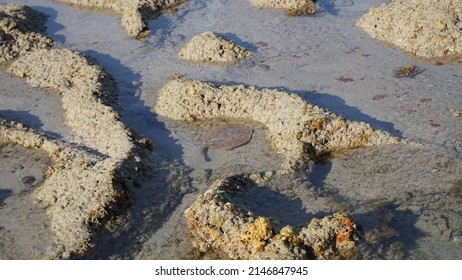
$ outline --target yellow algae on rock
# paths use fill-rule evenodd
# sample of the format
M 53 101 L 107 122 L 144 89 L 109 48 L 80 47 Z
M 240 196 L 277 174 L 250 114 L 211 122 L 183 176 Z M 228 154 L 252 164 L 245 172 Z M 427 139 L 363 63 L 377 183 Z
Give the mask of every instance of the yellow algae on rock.
M 213 32 L 209 31 L 195 36 L 186 44 L 182 48 L 179 53 L 179 58 L 188 61 L 196 63 L 200 63 L 220 65 L 229 65 L 252 55 L 252 53 L 244 48 L 224 38 Z
M 237 240 L 247 245 L 251 246 L 254 252 L 260 251 L 265 245 L 267 240 L 271 238 L 273 233 L 272 231 L 272 227 L 270 223 L 268 218 L 262 217 L 257 217 L 254 222 L 249 224 L 246 230 L 240 234 L 237 238 Z
M 337 150 L 398 144 L 400 140 L 383 131 L 374 130 L 368 123 L 349 121 L 326 110 L 311 104 L 296 94 L 269 89 L 259 89 L 242 85 L 230 86 L 216 86 L 209 83 L 178 78 L 170 81 L 160 90 L 155 110 L 159 115 L 176 120 L 190 122 L 215 118 L 226 118 L 249 119 L 264 124 L 268 129 L 267 136 L 278 153 L 286 157 L 286 161 L 280 170 L 290 170 L 304 166 L 308 166 L 314 157 Z
M 445 21 L 443 20 L 438 20 L 436 24 L 437 29 L 441 31 L 445 31 L 447 29 L 447 25 Z
M 425 1 L 417 0 L 396 0 L 371 9 L 357 21 L 357 25 L 374 38 L 383 41 L 415 55 L 428 58 L 440 57 L 448 55 L 462 55 L 462 3 L 458 0 Z
M 288 226 L 283 227 L 275 237 L 283 241 L 286 241 L 294 245 L 299 245 L 301 244 L 301 240 L 297 235 L 296 237 L 295 232 L 292 226 Z

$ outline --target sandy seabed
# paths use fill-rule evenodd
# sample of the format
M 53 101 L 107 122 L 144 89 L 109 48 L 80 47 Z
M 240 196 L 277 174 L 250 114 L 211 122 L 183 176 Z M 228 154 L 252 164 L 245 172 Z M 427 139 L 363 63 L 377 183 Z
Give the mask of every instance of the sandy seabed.
M 55 43 L 55 48 L 71 49 L 90 58 L 90 62 L 101 66 L 117 85 L 108 92 L 117 94 L 116 101 L 107 98 L 107 89 L 92 97 L 103 113 L 103 125 L 113 121 L 117 129 L 99 133 L 102 128 L 93 131 L 73 120 L 85 119 L 78 108 L 70 107 L 67 95 L 76 89 L 71 86 L 66 90 L 34 87 L 4 71 L 0 73 L 0 114 L 6 118 L 30 126 L 41 142 L 78 150 L 83 146 L 89 162 L 108 162 L 107 170 L 118 170 L 117 162 L 125 162 L 141 138 L 153 141 L 152 152 L 147 149 L 145 178 L 132 187 L 120 187 L 113 181 L 115 191 L 127 191 L 128 207 L 110 214 L 97 207 L 95 213 L 77 198 L 73 208 L 83 207 L 93 220 L 74 211 L 78 236 L 85 236 L 85 248 L 78 247 L 79 241 L 60 231 L 55 222 L 60 213 L 49 200 L 45 206 L 37 203 L 37 192 L 49 176 L 49 167 L 57 164 L 57 155 L 24 148 L 19 143 L 2 145 L 0 152 L 0 259 L 77 257 L 81 258 L 136 259 L 230 258 L 226 248 L 209 246 L 204 253 L 191 233 L 184 212 L 214 184 L 236 174 L 251 173 L 255 184 L 245 209 L 256 215 L 280 222 L 279 237 L 284 224 L 299 230 L 314 218 L 321 219 L 338 212 L 348 213 L 364 230 L 356 245 L 354 259 L 461 259 L 462 245 L 462 119 L 461 62 L 445 58 L 423 62 L 370 37 L 355 24 L 371 8 L 389 1 L 318 0 L 316 16 L 290 17 L 276 10 L 255 8 L 248 0 L 223 0 L 217 1 L 189 0 L 173 11 L 146 22 L 149 35 L 142 40 L 134 39 L 121 25 L 121 15 L 98 13 L 44 0 L 0 1 L 0 3 L 24 4 L 47 15 L 46 33 Z M 334 149 L 318 157 L 308 150 L 332 141 L 329 133 L 321 133 L 325 123 L 315 118 L 303 127 L 303 146 L 297 141 L 297 131 L 279 129 L 286 120 L 276 115 L 263 118 L 242 110 L 230 117 L 250 118 L 244 121 L 254 128 L 254 136 L 248 144 L 230 151 L 209 151 L 210 161 L 205 161 L 200 153 L 202 132 L 223 120 L 177 121 L 163 111 L 156 110 L 164 101 L 158 95 L 182 77 L 228 89 L 244 87 L 258 93 L 268 90 L 287 93 L 301 103 L 319 107 L 320 116 L 329 120 L 340 118 L 376 129 L 391 139 L 407 140 L 393 145 L 373 145 L 359 149 Z M 252 55 L 235 64 L 224 67 L 189 63 L 180 59 L 177 54 L 193 37 L 207 31 L 212 31 L 249 51 Z M 422 71 L 413 78 L 396 78 L 394 69 L 416 63 Z M 292 172 L 279 172 L 293 157 L 298 165 L 301 157 L 305 165 Z M 369 140 L 371 135 L 362 133 L 350 137 L 357 142 Z M 127 150 L 117 148 L 119 135 L 127 143 Z M 197 115 L 208 108 L 196 103 Z M 111 222 L 101 221 L 96 213 L 111 218 Z M 322 135 L 323 142 L 319 143 L 310 135 Z M 264 121 L 273 117 L 279 128 Z M 306 163 L 297 151 L 308 152 Z M 270 241 L 257 235 L 258 244 Z M 268 234 L 267 223 L 263 223 L 263 234 Z M 250 229 L 241 228 L 240 237 Z M 32 74 L 24 70 L 27 80 Z

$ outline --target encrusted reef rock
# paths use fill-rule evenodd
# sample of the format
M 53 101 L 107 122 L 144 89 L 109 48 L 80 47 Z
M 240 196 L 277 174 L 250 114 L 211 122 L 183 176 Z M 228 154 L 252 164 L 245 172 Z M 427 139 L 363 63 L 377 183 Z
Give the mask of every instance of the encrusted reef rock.
M 280 10 L 284 11 L 288 15 L 293 16 L 297 16 L 303 14 L 314 14 L 316 11 L 316 7 L 315 2 L 318 0 L 250 0 L 251 4 L 258 8 L 264 8 Z
M 131 133 L 119 119 L 118 111 L 116 111 L 118 90 L 114 81 L 100 66 L 96 65 L 86 57 L 75 51 L 68 49 L 53 49 L 49 50 L 39 50 L 20 57 L 9 67 L 9 72 L 14 75 L 25 78 L 32 87 L 52 88 L 61 94 L 65 115 L 65 121 L 76 133 L 96 144 L 99 151 L 114 158 L 126 158 L 127 154 L 133 149 L 132 137 Z
M 95 145 L 90 148 L 51 139 L 19 124 L 2 121 L 0 125 L 0 144 L 12 143 L 31 148 L 42 149 L 49 153 L 55 163 L 47 172 L 47 177 L 43 185 L 38 188 L 35 194 L 37 201 L 46 207 L 51 220 L 52 228 L 56 234 L 56 244 L 59 249 L 54 257 L 66 258 L 86 253 L 93 245 L 92 238 L 98 229 L 108 220 L 122 211 L 134 197 L 134 187 L 142 173 L 142 158 L 145 148 L 151 148 L 147 139 L 139 139 L 132 134 L 119 119 L 117 101 L 118 89 L 112 78 L 100 67 L 94 64 L 91 60 L 77 52 L 67 49 L 44 49 L 28 53 L 20 57 L 9 66 L 9 72 L 27 79 L 28 83 L 35 87 L 51 88 L 61 95 L 67 124 L 72 128 L 73 132 Z
M 305 167 L 318 156 L 337 150 L 397 144 L 400 140 L 383 131 L 375 130 L 367 123 L 348 121 L 328 111 L 311 104 L 304 100 L 298 95 L 270 89 L 258 89 L 254 87 L 246 87 L 242 85 L 232 86 L 215 86 L 209 83 L 178 78 L 170 81 L 160 90 L 155 110 L 159 115 L 176 120 L 189 122 L 220 117 L 231 118 L 250 119 L 261 123 L 268 127 L 268 136 L 274 148 L 287 159 L 282 168 L 284 170 L 290 170 Z
M 50 217 L 52 229 L 56 234 L 55 239 L 56 246 L 51 252 L 50 258 L 66 258 L 76 254 L 83 254 L 92 247 L 92 236 L 104 221 L 107 218 L 124 208 L 128 195 L 123 181 L 118 181 L 113 175 L 118 171 L 114 161 L 104 156 L 96 154 L 87 148 L 53 139 L 37 132 L 20 123 L 7 121 L 0 117 L 0 146 L 11 144 L 21 145 L 27 148 L 44 150 L 53 159 L 53 165 L 47 170 L 45 183 L 37 189 L 36 194 L 37 201 L 47 208 L 47 213 Z
M 229 41 L 213 32 L 209 31 L 200 34 L 194 37 L 186 44 L 182 48 L 179 53 L 179 58 L 192 62 L 199 63 L 206 63 L 220 65 L 226 65 L 234 63 L 252 55 L 248 50 Z
M 20 55 L 32 50 L 49 48 L 53 45 L 53 41 L 44 34 L 45 31 L 46 15 L 23 5 L 10 4 L 8 5 L 0 5 L 0 63 L 6 61 L 13 59 Z
M 243 175 L 236 175 L 217 181 L 186 210 L 185 214 L 188 226 L 195 238 L 195 245 L 202 251 L 206 251 L 212 248 L 222 252 L 232 259 L 349 259 L 353 257 L 357 241 L 361 233 L 360 228 L 350 217 L 343 213 L 339 213 L 319 219 L 314 218 L 309 224 L 298 232 L 291 226 L 281 226 L 278 222 L 266 217 L 255 217 L 247 204 L 250 188 L 265 188 L 255 184 L 250 178 Z
M 145 37 L 149 34 L 148 25 L 148 21 L 154 18 L 163 11 L 173 8 L 183 3 L 188 0 L 110 0 L 112 1 L 104 0 L 60 0 L 61 2 L 88 7 L 97 7 L 110 9 L 121 15 L 121 24 L 128 34 L 129 36 L 139 38 Z
M 458 0 L 425 1 L 415 0 L 396 0 L 378 7 L 371 8 L 369 12 L 364 15 L 358 20 L 357 25 L 365 31 L 372 37 L 393 45 L 399 48 L 418 56 L 429 58 L 440 57 L 447 55 L 462 55 L 462 2 Z

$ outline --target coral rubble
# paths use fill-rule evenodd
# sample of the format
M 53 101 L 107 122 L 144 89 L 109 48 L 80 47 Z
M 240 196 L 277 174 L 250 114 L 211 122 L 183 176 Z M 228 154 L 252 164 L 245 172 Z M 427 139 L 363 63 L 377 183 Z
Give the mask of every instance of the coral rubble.
M 202 251 L 213 249 L 223 252 L 226 256 L 232 259 L 348 259 L 353 257 L 357 241 L 361 233 L 359 226 L 348 216 L 342 213 L 338 213 L 319 219 L 313 218 L 309 224 L 301 229 L 298 234 L 291 226 L 281 226 L 278 222 L 266 217 L 255 217 L 247 203 L 250 189 L 265 188 L 258 185 L 248 177 L 243 175 L 235 175 L 215 182 L 210 189 L 200 196 L 185 212 L 188 225 L 195 239 L 195 245 Z
M 446 56 L 447 55 L 462 55 L 462 6 L 460 1 L 452 0 L 445 0 L 434 2 L 430 1 L 408 0 L 396 0 L 371 9 L 357 21 L 357 25 L 365 31 L 372 37 L 393 45 L 414 55 L 429 58 Z
M 192 62 L 199 63 L 206 63 L 220 65 L 226 65 L 234 63 L 252 55 L 253 54 L 242 47 L 237 45 L 214 33 L 209 31 L 200 34 L 192 38 L 179 52 L 179 58 Z

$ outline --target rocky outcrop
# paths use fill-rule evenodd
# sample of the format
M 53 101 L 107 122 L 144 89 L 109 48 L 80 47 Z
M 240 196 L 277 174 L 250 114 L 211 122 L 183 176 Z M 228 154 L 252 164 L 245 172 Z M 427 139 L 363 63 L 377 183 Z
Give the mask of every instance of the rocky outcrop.
M 52 88 L 62 96 L 62 102 L 65 112 L 64 116 L 67 124 L 77 133 L 96 145 L 99 151 L 112 157 L 120 159 L 125 158 L 133 148 L 132 137 L 131 133 L 120 120 L 117 110 L 118 87 L 108 74 L 91 60 L 77 52 L 69 49 L 54 49 L 50 50 L 39 50 L 20 57 L 10 66 L 9 72 L 14 75 L 25 78 L 32 87 Z
M 120 120 L 117 103 L 118 89 L 116 84 L 110 76 L 90 59 L 77 52 L 67 49 L 43 49 L 26 53 L 15 60 L 9 67 L 8 71 L 12 74 L 25 78 L 29 84 L 35 87 L 50 88 L 62 96 L 62 102 L 65 113 L 65 121 L 75 134 L 93 144 L 91 148 L 52 139 L 51 137 L 37 133 L 21 124 L 1 121 L 0 144 L 15 144 L 48 152 L 54 163 L 47 172 L 45 182 L 35 192 L 36 201 L 46 207 L 55 236 L 56 249 L 51 257 L 65 258 L 86 253 L 93 245 L 92 239 L 97 231 L 114 216 L 121 214 L 134 198 L 134 188 L 143 173 L 142 159 L 145 149 L 153 148 L 150 141 L 135 136 Z
M 431 58 L 453 55 L 462 55 L 462 6 L 460 1 L 456 0 L 445 0 L 434 2 L 430 1 L 408 0 L 396 0 L 371 9 L 357 21 L 357 25 L 369 34 L 373 38 L 378 39 L 417 56 Z
M 81 159 L 76 156 L 70 156 L 65 166 L 51 169 L 49 177 L 36 193 L 37 200 L 48 207 L 47 211 L 51 218 L 53 228 L 57 235 L 57 242 L 63 246 L 63 256 L 85 253 L 91 246 L 91 237 L 103 222 L 128 205 L 134 196 L 134 187 L 142 174 L 141 157 L 145 148 L 151 148 L 150 140 L 135 138 L 120 120 L 117 110 L 117 86 L 110 76 L 101 68 L 79 53 L 68 49 L 54 49 L 50 50 L 41 50 L 22 56 L 10 66 L 9 71 L 13 74 L 26 78 L 29 84 L 36 87 L 53 88 L 62 96 L 62 101 L 65 112 L 65 120 L 75 133 L 96 144 L 98 151 L 87 149 L 86 156 L 92 160 Z
M 314 14 L 316 11 L 316 7 L 315 2 L 318 0 L 250 0 L 250 3 L 254 6 L 258 8 L 266 8 L 271 9 L 280 10 L 284 11 L 287 15 L 292 16 L 297 16 L 303 14 Z
M 190 62 L 199 63 L 221 65 L 227 65 L 235 63 L 252 55 L 252 53 L 244 48 L 235 44 L 235 43 L 229 41 L 213 32 L 209 31 L 195 36 L 186 44 L 182 48 L 179 53 L 179 58 Z
M 230 259 L 349 259 L 354 256 L 356 244 L 361 232 L 354 220 L 345 214 L 339 213 L 319 219 L 314 218 L 299 230 L 289 225 L 282 225 L 270 217 L 254 216 L 248 203 L 248 196 L 265 186 L 259 186 L 249 177 L 242 175 L 236 175 L 215 182 L 210 189 L 200 196 L 185 212 L 188 226 L 195 238 L 195 245 L 202 251 L 213 249 L 222 252 Z
M 250 119 L 261 123 L 268 127 L 268 138 L 277 152 L 286 157 L 286 161 L 280 169 L 289 170 L 308 167 L 318 156 L 338 150 L 387 145 L 400 143 L 399 139 L 379 130 L 374 130 L 368 123 L 349 121 L 317 106 L 311 104 L 297 95 L 286 92 L 268 89 L 258 89 L 254 87 L 246 87 L 242 85 L 232 86 L 215 86 L 209 83 L 178 78 L 170 81 L 160 90 L 155 110 L 159 115 L 176 120 L 189 122 L 214 118 L 227 118 Z

